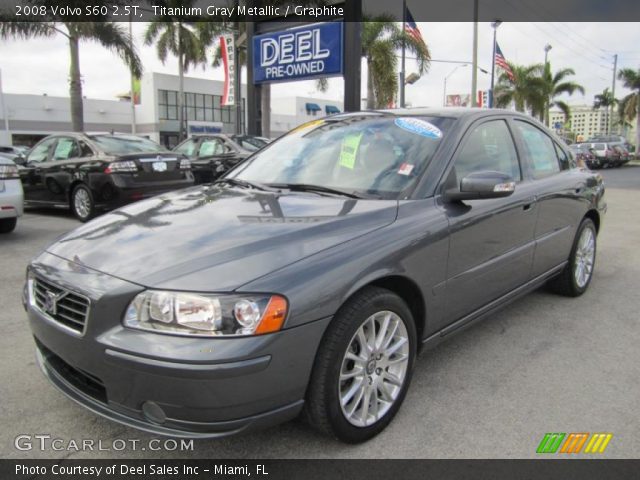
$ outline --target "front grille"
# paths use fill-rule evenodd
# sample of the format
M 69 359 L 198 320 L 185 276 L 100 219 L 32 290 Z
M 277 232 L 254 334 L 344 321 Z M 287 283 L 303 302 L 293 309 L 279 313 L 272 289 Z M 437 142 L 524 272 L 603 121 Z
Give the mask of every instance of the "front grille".
M 83 333 L 86 323 L 88 315 L 90 302 L 88 298 L 84 296 L 66 289 L 37 277 L 33 281 L 33 300 L 37 308 L 49 317 L 68 328 L 79 333 Z

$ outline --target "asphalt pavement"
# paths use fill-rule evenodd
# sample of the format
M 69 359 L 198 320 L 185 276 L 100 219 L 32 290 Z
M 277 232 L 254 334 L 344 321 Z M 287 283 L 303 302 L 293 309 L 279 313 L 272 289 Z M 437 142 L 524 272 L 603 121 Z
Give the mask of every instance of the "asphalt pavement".
M 13 234 L 0 236 L 0 360 L 0 458 L 450 458 L 534 458 L 536 448 L 546 432 L 606 432 L 614 434 L 605 453 L 598 457 L 617 458 L 640 458 L 640 417 L 637 410 L 640 397 L 640 294 L 640 166 L 629 166 L 614 170 L 604 170 L 609 210 L 601 228 L 594 279 L 587 293 L 578 299 L 568 299 L 540 290 L 516 302 L 484 322 L 419 357 L 410 391 L 397 417 L 386 431 L 364 445 L 348 446 L 318 434 L 298 421 L 247 435 L 216 440 L 195 441 L 193 451 L 151 451 L 144 445 L 153 437 L 101 418 L 71 402 L 48 384 L 35 364 L 33 343 L 20 300 L 25 268 L 30 258 L 59 235 L 79 225 L 69 214 L 59 211 L 28 211 Z M 20 451 L 13 446 L 18 435 L 49 435 L 62 440 L 62 450 L 40 450 L 35 440 L 31 450 Z M 86 439 L 101 443 L 102 450 L 79 452 L 67 448 L 71 440 L 79 443 Z M 128 447 L 121 451 L 115 439 L 132 444 L 131 440 L 141 440 L 138 450 Z

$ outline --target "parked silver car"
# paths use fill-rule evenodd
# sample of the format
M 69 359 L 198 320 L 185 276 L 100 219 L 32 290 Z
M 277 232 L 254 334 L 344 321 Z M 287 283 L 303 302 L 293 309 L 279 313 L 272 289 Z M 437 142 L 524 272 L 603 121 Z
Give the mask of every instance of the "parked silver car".
M 10 159 L 0 156 L 0 233 L 8 233 L 14 230 L 17 223 L 17 218 L 23 214 L 23 191 L 16 164 Z

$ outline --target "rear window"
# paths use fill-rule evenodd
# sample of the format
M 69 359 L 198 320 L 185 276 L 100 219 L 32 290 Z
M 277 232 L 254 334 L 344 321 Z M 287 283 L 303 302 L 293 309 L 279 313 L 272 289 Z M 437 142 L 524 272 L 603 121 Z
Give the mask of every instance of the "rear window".
M 148 139 L 134 136 L 95 135 L 89 137 L 101 150 L 108 154 L 114 155 L 136 153 L 168 152 L 168 150 L 162 146 Z

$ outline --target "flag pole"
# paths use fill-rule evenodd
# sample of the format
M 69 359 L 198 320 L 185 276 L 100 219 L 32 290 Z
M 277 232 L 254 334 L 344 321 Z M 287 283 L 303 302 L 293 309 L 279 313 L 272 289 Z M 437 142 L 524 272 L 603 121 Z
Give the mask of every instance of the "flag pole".
M 491 85 L 489 95 L 489 108 L 494 108 L 494 98 L 495 74 L 495 60 L 496 56 L 497 34 L 497 29 L 501 22 L 496 20 L 492 23 L 493 31 L 494 29 L 493 36 L 493 53 L 492 58 L 491 81 Z
M 406 0 L 403 0 L 402 5 L 403 9 L 402 16 L 402 31 L 403 35 L 401 53 L 402 51 L 401 58 L 400 87 L 400 95 L 399 104 L 400 108 L 405 108 L 405 62 L 406 56 L 405 52 L 406 48 L 405 46 L 406 24 L 406 15 L 407 9 L 406 4 Z

